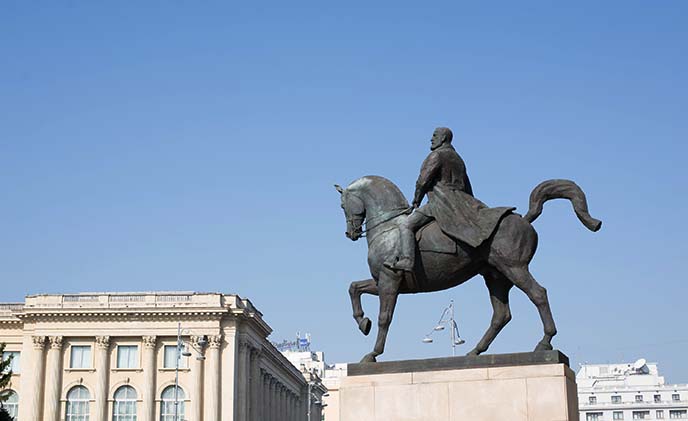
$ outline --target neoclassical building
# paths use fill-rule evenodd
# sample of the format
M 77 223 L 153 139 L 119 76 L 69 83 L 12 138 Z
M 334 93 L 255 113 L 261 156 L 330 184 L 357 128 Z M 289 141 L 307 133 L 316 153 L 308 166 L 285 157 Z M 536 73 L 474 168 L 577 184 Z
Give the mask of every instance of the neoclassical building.
M 304 421 L 311 401 L 311 420 L 320 420 L 320 400 L 325 390 L 317 379 L 298 370 L 266 339 L 271 330 L 251 302 L 236 295 L 213 293 L 150 292 L 146 293 L 94 293 L 28 296 L 24 303 L 0 304 L 0 342 L 6 343 L 4 358 L 13 357 L 13 374 L 10 389 L 10 398 L 5 405 L 21 421 L 155 421 Z

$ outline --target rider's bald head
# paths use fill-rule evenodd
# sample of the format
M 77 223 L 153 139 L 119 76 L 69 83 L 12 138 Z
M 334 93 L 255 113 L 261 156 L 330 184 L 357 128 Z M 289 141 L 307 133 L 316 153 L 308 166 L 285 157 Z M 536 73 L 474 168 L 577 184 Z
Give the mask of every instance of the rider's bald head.
M 453 138 L 453 134 L 451 130 L 449 128 L 445 127 L 438 127 L 435 131 L 438 135 L 442 137 L 446 143 L 451 143 Z
M 451 144 L 453 137 L 453 135 L 450 129 L 445 127 L 440 127 L 435 129 L 431 142 L 431 150 L 435 150 L 444 144 Z

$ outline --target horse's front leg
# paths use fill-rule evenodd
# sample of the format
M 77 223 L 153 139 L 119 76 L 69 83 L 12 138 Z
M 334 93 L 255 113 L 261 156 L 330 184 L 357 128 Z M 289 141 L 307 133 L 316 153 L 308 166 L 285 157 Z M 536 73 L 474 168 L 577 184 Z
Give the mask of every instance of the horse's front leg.
M 391 323 L 399 292 L 399 288 L 401 281 L 401 276 L 395 274 L 390 271 L 385 270 L 381 273 L 378 285 L 378 292 L 380 304 L 380 308 L 378 322 L 378 333 L 374 351 L 364 356 L 361 362 L 375 362 L 377 356 L 383 354 L 389 328 Z
M 357 323 L 359 328 L 364 335 L 368 335 L 372 324 L 369 318 L 365 317 L 361 302 L 361 295 L 365 293 L 374 295 L 378 295 L 378 288 L 373 278 L 368 280 L 356 281 L 351 283 L 349 290 L 353 311 L 353 316 Z

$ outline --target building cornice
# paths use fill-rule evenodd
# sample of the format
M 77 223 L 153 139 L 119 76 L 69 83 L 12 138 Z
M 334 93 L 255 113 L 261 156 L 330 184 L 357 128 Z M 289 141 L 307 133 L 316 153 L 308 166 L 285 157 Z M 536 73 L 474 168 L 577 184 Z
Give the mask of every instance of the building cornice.
M 71 320 L 86 320 L 90 321 L 107 320 L 177 320 L 181 318 L 190 319 L 213 320 L 217 320 L 227 315 L 227 311 L 223 309 L 214 310 L 204 309 L 199 309 L 193 310 L 189 309 L 181 310 L 178 309 L 143 311 L 139 309 L 110 309 L 106 311 L 90 310 L 72 311 L 68 310 L 46 311 L 27 311 L 14 315 L 22 322 L 43 322 Z

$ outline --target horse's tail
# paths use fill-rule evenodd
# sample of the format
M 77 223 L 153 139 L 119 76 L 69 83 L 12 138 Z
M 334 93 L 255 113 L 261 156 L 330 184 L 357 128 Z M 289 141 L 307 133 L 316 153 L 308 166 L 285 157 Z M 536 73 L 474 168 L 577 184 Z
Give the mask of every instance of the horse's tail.
M 529 222 L 533 222 L 542 212 L 544 203 L 550 200 L 563 198 L 571 201 L 574 210 L 579 220 L 589 229 L 594 232 L 598 231 L 603 223 L 589 215 L 587 202 L 585 194 L 580 187 L 570 180 L 558 179 L 544 181 L 536 186 L 531 193 L 529 201 L 529 212 L 523 217 Z

